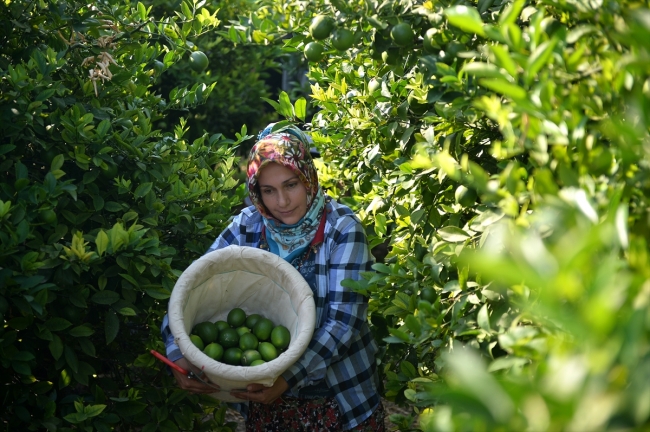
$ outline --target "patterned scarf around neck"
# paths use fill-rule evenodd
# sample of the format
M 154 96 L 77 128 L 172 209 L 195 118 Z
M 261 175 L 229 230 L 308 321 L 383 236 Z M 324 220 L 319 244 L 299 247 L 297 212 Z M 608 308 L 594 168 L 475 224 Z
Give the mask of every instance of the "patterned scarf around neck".
M 258 141 L 251 150 L 248 161 L 248 188 L 251 201 L 262 215 L 270 251 L 290 262 L 296 257 L 301 255 L 311 243 L 315 236 L 319 226 L 325 204 L 324 195 L 319 185 L 316 170 L 309 152 L 309 146 L 310 140 L 304 132 L 294 126 L 281 127 L 274 131 L 271 123 L 258 137 Z M 287 225 L 274 218 L 263 203 L 260 194 L 258 180 L 260 170 L 269 163 L 277 163 L 293 171 L 307 190 L 307 212 L 300 221 L 292 225 Z

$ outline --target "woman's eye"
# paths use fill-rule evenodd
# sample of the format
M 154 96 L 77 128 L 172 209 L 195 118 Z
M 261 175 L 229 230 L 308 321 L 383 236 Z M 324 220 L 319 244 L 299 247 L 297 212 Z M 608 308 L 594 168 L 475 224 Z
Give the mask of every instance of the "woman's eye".
M 288 189 L 289 187 L 290 189 L 295 187 L 297 186 L 297 182 L 293 183 L 289 183 L 288 185 Z
M 273 191 L 269 189 L 266 189 L 262 190 L 262 193 L 265 194 L 271 194 L 272 192 Z

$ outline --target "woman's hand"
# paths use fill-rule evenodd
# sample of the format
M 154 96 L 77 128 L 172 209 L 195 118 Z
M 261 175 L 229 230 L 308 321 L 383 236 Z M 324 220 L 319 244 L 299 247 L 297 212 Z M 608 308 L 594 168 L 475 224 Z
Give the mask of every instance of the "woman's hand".
M 177 381 L 180 388 L 193 393 L 204 394 L 214 393 L 220 391 L 195 379 L 190 378 L 173 368 L 171 368 L 173 374 Z M 191 364 L 184 358 L 182 358 L 173 363 L 186 370 L 193 370 Z
M 261 384 L 248 384 L 246 392 L 231 392 L 231 395 L 244 400 L 265 404 L 269 404 L 273 402 L 283 394 L 289 387 L 287 383 L 283 377 L 279 377 L 271 387 L 267 387 Z

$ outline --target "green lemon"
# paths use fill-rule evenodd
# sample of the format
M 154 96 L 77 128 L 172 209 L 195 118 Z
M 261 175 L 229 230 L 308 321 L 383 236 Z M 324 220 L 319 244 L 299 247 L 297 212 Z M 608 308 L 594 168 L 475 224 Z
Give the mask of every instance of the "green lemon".
M 259 341 L 265 341 L 269 338 L 274 327 L 274 325 L 272 321 L 266 318 L 263 318 L 257 322 L 253 329 L 253 334 L 257 337 Z
M 243 353 L 241 349 L 236 347 L 232 347 L 227 349 L 224 353 L 222 359 L 224 363 L 231 365 L 240 366 L 241 364 Z
M 211 344 L 207 345 L 203 351 L 207 356 L 217 361 L 220 361 L 224 353 L 224 350 L 222 346 L 217 343 L 209 343 Z
M 305 56 L 309 62 L 318 62 L 323 59 L 324 47 L 323 45 L 317 42 L 310 42 L 305 45 L 304 52 Z
M 251 314 L 246 318 L 245 325 L 247 328 L 252 329 L 257 321 L 262 318 L 262 316 L 258 314 Z
M 309 27 L 309 32 L 314 40 L 323 40 L 327 38 L 335 27 L 335 23 L 332 18 L 324 15 L 318 15 L 313 18 L 311 23 Z
M 259 342 L 257 338 L 254 334 L 250 333 L 246 333 L 240 336 L 239 343 L 239 347 L 244 351 L 253 349 L 257 349 Z
M 39 212 L 39 216 L 40 220 L 46 224 L 52 225 L 57 223 L 57 216 L 55 212 L 51 209 L 47 209 Z
M 475 191 L 464 186 L 460 184 L 455 192 L 455 198 L 456 202 L 464 207 L 469 207 L 474 205 L 476 201 L 477 196 Z
M 420 290 L 420 298 L 429 302 L 433 304 L 435 301 L 437 296 L 435 290 L 431 287 L 425 287 Z
M 334 48 L 340 51 L 344 51 L 352 47 L 354 40 L 354 33 L 351 31 L 344 28 L 340 28 L 335 31 L 331 41 Z
M 414 33 L 410 25 L 406 22 L 402 22 L 394 26 L 391 30 L 390 35 L 393 41 L 399 46 L 410 46 L 413 42 L 414 37 Z
M 245 323 L 246 315 L 242 308 L 234 308 L 227 314 L 227 321 L 229 325 L 233 328 L 241 327 Z
M 289 330 L 285 327 L 281 325 L 277 325 L 272 331 L 271 336 L 271 342 L 274 346 L 280 350 L 282 350 L 289 346 L 291 337 Z
M 252 362 L 250 364 L 251 367 L 259 365 L 266 363 L 264 360 L 260 359 L 259 360 L 255 360 Z
M 219 335 L 219 331 L 215 324 L 209 321 L 205 321 L 207 322 L 202 322 L 195 325 L 192 331 L 192 333 L 197 335 L 201 338 L 205 345 L 207 345 L 217 341 Z
M 251 366 L 253 362 L 258 360 L 262 360 L 261 354 L 256 350 L 252 349 L 243 352 L 242 358 L 241 360 L 241 364 L 245 366 Z
M 216 321 L 215 324 L 220 333 L 222 331 L 230 328 L 230 326 L 226 321 L 220 320 L 218 321 Z
M 271 361 L 277 358 L 278 353 L 276 347 L 271 343 L 267 342 L 263 342 L 259 344 L 258 350 L 261 355 L 262 359 L 266 361 Z
M 204 344 L 201 338 L 197 335 L 192 334 L 190 337 L 191 342 L 199 349 L 200 349 L 202 352 L 204 348 Z
M 239 343 L 239 335 L 235 329 L 228 328 L 220 332 L 218 339 L 218 343 L 227 349 L 233 347 L 237 347 Z
M 423 47 L 425 51 L 429 53 L 433 53 L 440 50 L 440 46 L 436 40 L 435 36 L 438 32 L 438 29 L 434 28 L 429 28 L 425 33 L 423 40 Z
M 240 337 L 244 334 L 250 332 L 250 330 L 249 328 L 245 326 L 242 326 L 235 329 Z
M 197 72 L 201 72 L 207 69 L 209 62 L 208 57 L 201 51 L 195 51 L 190 54 L 190 65 L 191 69 Z

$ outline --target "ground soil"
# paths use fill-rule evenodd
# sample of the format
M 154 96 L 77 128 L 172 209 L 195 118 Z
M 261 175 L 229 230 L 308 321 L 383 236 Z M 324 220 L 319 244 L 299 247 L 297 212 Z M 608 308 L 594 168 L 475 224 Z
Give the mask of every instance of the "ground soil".
M 385 425 L 387 431 L 394 431 L 398 429 L 390 420 L 390 415 L 395 414 L 409 415 L 411 412 L 411 408 L 404 408 L 384 399 L 383 402 L 386 414 L 385 417 Z M 226 414 L 226 422 L 233 422 L 237 423 L 237 427 L 234 432 L 245 432 L 245 424 L 241 415 L 236 411 L 229 409 Z

